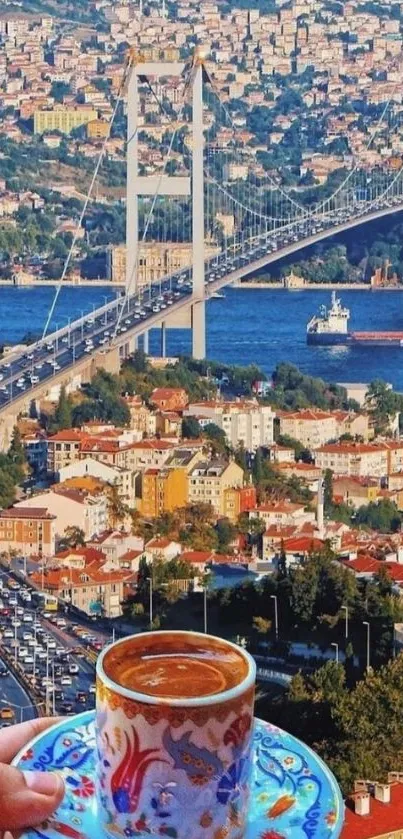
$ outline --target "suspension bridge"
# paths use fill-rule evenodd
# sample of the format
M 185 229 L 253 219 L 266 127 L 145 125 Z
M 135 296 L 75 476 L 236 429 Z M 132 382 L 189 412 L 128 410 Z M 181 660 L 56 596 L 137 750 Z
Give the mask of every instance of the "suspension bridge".
M 348 164 L 341 163 L 341 176 L 332 194 L 307 207 L 302 203 L 298 189 L 284 189 L 279 174 L 266 171 L 256 177 L 256 151 L 239 141 L 239 127 L 233 121 L 229 105 L 218 93 L 201 48 L 197 48 L 190 62 L 149 61 L 130 51 L 125 65 L 121 87 L 117 95 L 108 134 L 101 149 L 64 268 L 49 311 L 41 339 L 24 350 L 12 352 L 0 366 L 0 425 L 9 424 L 37 398 L 48 393 L 53 385 L 88 380 L 97 368 L 118 369 L 121 361 L 141 345 L 147 353 L 149 329 L 157 327 L 161 330 L 161 355 L 166 355 L 166 329 L 186 326 L 192 329 L 192 349 L 194 358 L 206 357 L 205 303 L 212 294 L 223 287 L 320 240 L 403 209 L 403 168 L 377 164 L 368 166 L 375 152 L 399 137 L 403 109 L 399 111 L 392 97 L 382 108 L 377 122 L 368 132 L 368 141 L 361 157 L 350 156 Z M 116 115 L 127 99 L 126 285 L 122 296 L 56 331 L 51 331 L 58 299 L 76 252 L 77 241 L 99 176 Z M 153 241 L 187 241 L 190 246 L 192 263 L 155 282 L 140 285 L 141 249 L 150 235 Z M 162 158 L 153 172 L 141 162 L 141 150 L 147 129 L 142 108 L 144 97 L 158 110 L 167 140 L 164 153 L 154 147 L 154 158 Z M 160 92 L 162 80 L 169 78 L 177 81 L 176 112 L 172 112 Z

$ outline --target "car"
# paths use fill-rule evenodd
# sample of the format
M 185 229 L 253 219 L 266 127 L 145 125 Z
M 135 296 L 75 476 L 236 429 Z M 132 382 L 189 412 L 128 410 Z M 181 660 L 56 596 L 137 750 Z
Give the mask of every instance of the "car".
M 27 667 L 33 667 L 34 665 L 34 657 L 31 655 L 26 655 L 24 658 L 24 668 Z
M 52 639 L 50 639 L 47 641 L 47 645 L 49 649 L 55 650 L 57 645 L 56 646 L 56 641 Z
M 5 629 L 2 634 L 3 639 L 14 638 L 14 634 L 13 630 L 9 629 Z
M 80 704 L 86 704 L 88 696 L 87 692 L 83 691 L 78 691 L 76 695 L 76 702 Z
M 63 675 L 60 680 L 60 684 L 63 686 L 71 686 L 72 684 L 72 679 L 70 675 Z
M 77 664 L 71 663 L 69 665 L 69 674 L 72 675 L 77 675 L 79 672 L 79 668 Z
M 28 641 L 33 640 L 33 637 L 32 632 L 25 631 L 22 636 L 23 640 L 24 641 Z
M 11 708 L 6 706 L 0 709 L 0 720 L 4 721 L 5 720 L 13 720 L 14 718 L 14 712 Z
M 24 658 L 24 659 L 29 655 L 29 651 L 28 648 L 24 647 L 20 647 L 18 651 L 18 657 L 20 658 Z
M 89 694 L 95 695 L 96 693 L 96 685 L 97 684 L 93 683 L 89 686 Z
M 16 618 L 12 619 L 11 624 L 14 628 L 20 628 L 22 624 L 21 625 L 21 621 L 17 618 L 18 619 L 14 619 Z
M 7 667 L 2 663 L 0 661 L 0 677 L 5 677 L 7 676 L 9 672 Z
M 33 618 L 32 614 L 26 613 L 23 616 L 22 621 L 23 619 L 23 623 L 27 624 L 28 623 L 32 624 L 33 622 Z
M 57 627 L 64 629 L 67 627 L 67 623 L 65 619 L 63 618 L 56 618 L 55 623 Z

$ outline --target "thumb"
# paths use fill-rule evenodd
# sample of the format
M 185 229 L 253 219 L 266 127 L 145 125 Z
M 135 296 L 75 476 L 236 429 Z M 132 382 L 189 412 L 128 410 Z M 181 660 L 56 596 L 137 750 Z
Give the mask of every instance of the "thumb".
M 49 818 L 62 801 L 64 793 L 64 783 L 61 777 L 55 773 L 41 772 L 22 772 L 8 765 L 0 764 L 0 831 L 20 829 L 37 825 Z

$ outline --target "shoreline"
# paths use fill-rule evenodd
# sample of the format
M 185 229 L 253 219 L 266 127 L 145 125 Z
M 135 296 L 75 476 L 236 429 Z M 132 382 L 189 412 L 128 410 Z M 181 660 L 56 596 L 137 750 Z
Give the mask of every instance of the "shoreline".
M 293 292 L 325 290 L 353 290 L 378 293 L 379 292 L 403 292 L 403 286 L 372 288 L 368 283 L 309 283 L 298 288 L 286 288 L 283 283 L 278 282 L 274 283 L 260 283 L 255 281 L 247 282 L 238 281 L 230 285 L 234 288 L 255 289 L 271 290 L 283 290 L 289 292 Z

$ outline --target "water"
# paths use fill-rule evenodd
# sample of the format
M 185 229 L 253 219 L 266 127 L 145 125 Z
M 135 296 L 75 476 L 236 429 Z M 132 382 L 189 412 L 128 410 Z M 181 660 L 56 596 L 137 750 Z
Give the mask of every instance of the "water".
M 368 382 L 378 377 L 387 380 L 397 389 L 403 391 L 403 350 L 398 347 L 312 347 L 306 345 L 306 323 L 322 304 L 330 304 L 330 290 L 287 292 L 277 289 L 228 289 L 225 290 L 225 300 L 211 300 L 207 307 L 207 353 L 209 358 L 225 362 L 243 365 L 256 363 L 269 375 L 279 361 L 288 361 L 297 365 L 303 372 L 321 377 L 329 381 Z M 53 287 L 24 288 L 0 287 L 0 343 L 16 343 L 29 331 L 41 333 L 54 292 Z M 351 309 L 350 328 L 354 330 L 403 330 L 403 292 L 383 292 L 373 293 L 357 290 L 341 292 L 342 302 Z M 71 287 L 62 289 L 53 320 L 53 326 L 66 324 L 68 316 L 79 317 L 82 311 L 91 313 L 93 304 L 103 306 L 106 296 L 112 300 L 116 292 L 107 286 L 103 288 Z M 190 352 L 191 344 L 190 332 L 186 330 L 170 330 L 167 336 L 167 354 L 172 355 Z M 159 354 L 159 330 L 153 330 L 150 346 L 152 353 Z

